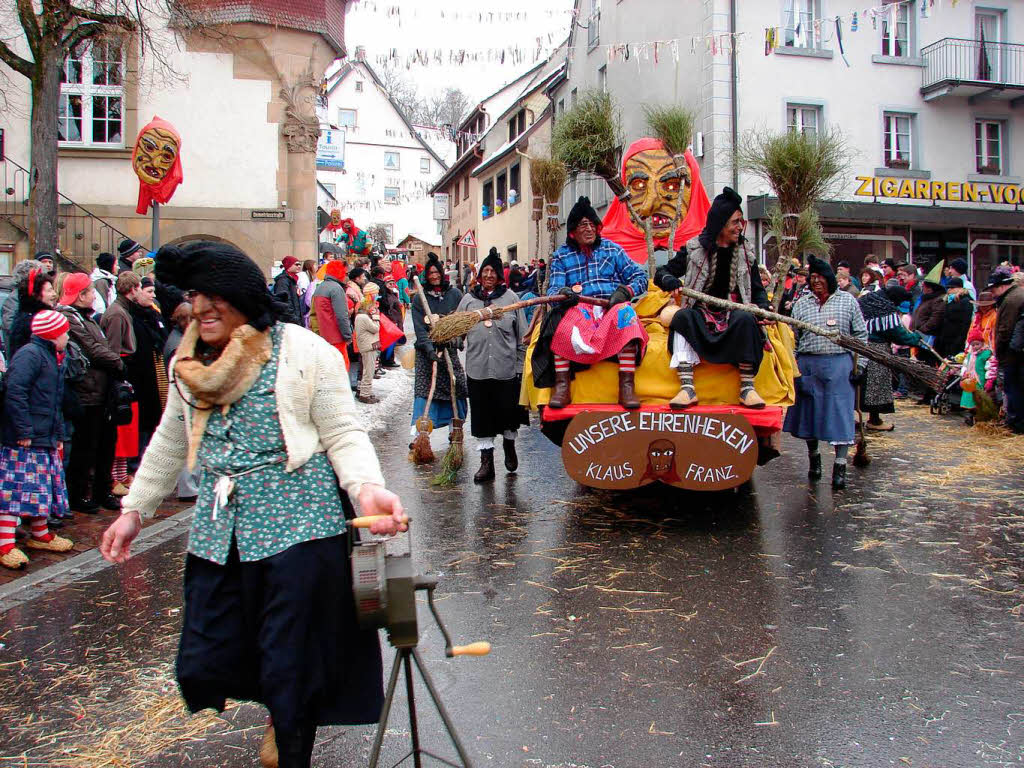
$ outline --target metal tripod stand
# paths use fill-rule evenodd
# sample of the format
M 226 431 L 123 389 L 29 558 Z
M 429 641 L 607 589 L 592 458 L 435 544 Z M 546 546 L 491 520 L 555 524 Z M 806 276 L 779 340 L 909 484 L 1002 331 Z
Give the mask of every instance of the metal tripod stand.
M 393 702 L 400 670 L 404 667 L 405 684 L 408 703 L 412 750 L 393 765 L 398 766 L 412 756 L 415 768 L 422 768 L 422 756 L 425 755 L 453 768 L 471 768 L 471 764 L 431 678 L 420 658 L 418 651 L 413 648 L 397 648 L 386 693 L 385 701 L 371 755 L 369 764 L 370 768 L 377 768 L 383 739 Z M 444 724 L 446 730 L 462 763 L 461 767 L 457 764 L 439 756 L 421 747 L 419 738 L 417 714 L 413 678 L 413 661 Z

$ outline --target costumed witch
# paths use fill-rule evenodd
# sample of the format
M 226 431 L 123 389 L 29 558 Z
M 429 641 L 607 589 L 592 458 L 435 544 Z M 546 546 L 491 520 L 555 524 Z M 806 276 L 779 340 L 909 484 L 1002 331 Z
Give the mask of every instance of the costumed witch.
M 435 429 L 450 425 L 453 418 L 462 419 L 466 418 L 468 392 L 465 373 L 458 355 L 454 353 L 456 343 L 436 344 L 429 337 L 430 326 L 426 323 L 422 301 L 412 301 L 411 310 L 416 339 L 414 394 L 411 435 L 414 439 L 417 434 L 417 420 L 426 414 Z M 437 255 L 431 252 L 423 270 L 422 290 L 432 315 L 446 315 L 456 310 L 463 297 L 462 291 L 450 284 Z M 454 369 L 457 390 L 453 395 L 446 362 L 440 352 L 447 348 L 453 351 L 448 355 Z M 425 414 L 432 387 L 433 391 L 429 412 Z M 432 375 L 436 364 L 436 376 Z
M 832 476 L 832 487 L 837 490 L 845 487 L 848 451 L 855 439 L 855 385 L 862 384 L 866 360 L 859 358 L 855 367 L 852 354 L 823 336 L 798 329 L 796 357 L 800 375 L 796 380 L 796 402 L 787 412 L 783 429 L 798 438 L 807 441 L 810 468 L 808 474 L 811 481 L 822 477 L 822 460 L 819 450 L 819 440 L 827 441 L 835 447 L 835 459 Z M 848 292 L 839 290 L 836 276 L 828 263 L 810 256 L 808 283 L 810 291 L 794 304 L 791 316 L 795 319 L 866 342 L 869 334 L 858 301 Z
M 743 225 L 742 198 L 731 188 L 725 187 L 712 203 L 703 231 L 687 243 L 666 266 L 659 268 L 655 278 L 656 286 L 670 293 L 684 286 L 717 298 L 726 299 L 767 309 L 769 302 L 757 268 L 757 258 L 742 236 Z M 754 377 L 760 366 L 764 354 L 765 336 L 753 315 L 742 310 L 720 309 L 684 298 L 680 309 L 671 315 L 669 345 L 672 367 L 676 369 L 680 382 L 680 391 L 670 402 L 672 408 L 687 408 L 698 403 L 694 380 L 694 366 L 700 362 L 736 365 L 740 375 L 740 405 L 752 408 L 764 408 L 765 402 L 754 388 Z
M 630 302 L 647 292 L 647 274 L 617 243 L 601 237 L 602 223 L 587 197 L 580 197 L 567 217 L 567 241 L 552 255 L 547 295 L 560 294 L 565 297 L 547 317 L 532 356 L 533 376 L 536 387 L 554 387 L 548 405 L 553 408 L 563 408 L 570 403 L 571 363 L 580 368 L 617 356 L 619 366 L 618 404 L 630 409 L 639 408 L 641 403 L 635 392 L 634 378 L 636 367 L 646 348 L 648 336 Z M 606 311 L 591 305 L 580 305 L 577 299 L 581 296 L 609 299 L 611 307 Z
M 471 434 L 476 438 L 482 464 L 474 477 L 475 483 L 494 479 L 494 459 L 495 437 L 502 436 L 505 468 L 510 474 L 518 469 L 516 442 L 518 427 L 529 424 L 528 411 L 518 403 L 525 348 L 522 338 L 528 325 L 522 309 L 473 325 L 466 337 L 466 368 L 471 409 Z M 502 262 L 496 249 L 492 248 L 480 267 L 476 284 L 461 300 L 457 311 L 478 311 L 490 307 L 508 306 L 518 301 L 517 295 L 504 284 Z
M 919 333 L 907 330 L 902 323 L 896 299 L 902 302 L 905 296 L 909 301 L 909 292 L 897 285 L 884 290 L 864 292 L 859 298 L 858 302 L 866 324 L 869 345 L 881 352 L 890 353 L 892 344 L 909 347 L 921 347 L 923 341 Z M 893 431 L 894 424 L 882 421 L 881 414 L 895 412 L 892 381 L 892 373 L 889 368 L 869 358 L 866 364 L 864 385 L 859 390 L 860 398 L 859 409 L 868 413 L 867 429 L 879 431 Z
M 181 247 L 165 246 L 157 253 L 157 277 L 189 292 L 193 318 L 178 347 L 166 409 L 123 504 L 122 513 L 101 538 L 100 552 L 111 562 L 125 562 L 142 524 L 174 487 L 185 464 L 202 466 L 201 483 L 190 532 L 184 579 L 184 614 L 176 667 L 177 680 L 189 711 L 224 707 L 226 699 L 257 701 L 269 708 L 276 744 L 279 768 L 308 768 L 318 725 L 376 723 L 383 705 L 382 666 L 377 632 L 358 627 L 351 582 L 347 518 L 354 514 L 349 498 L 358 499 L 359 515 L 387 515 L 371 523 L 371 532 L 394 534 L 404 523 L 400 499 L 386 489 L 374 447 L 355 408 L 340 354 L 330 344 L 299 325 L 281 323 L 261 269 L 242 252 L 227 244 L 200 241 Z

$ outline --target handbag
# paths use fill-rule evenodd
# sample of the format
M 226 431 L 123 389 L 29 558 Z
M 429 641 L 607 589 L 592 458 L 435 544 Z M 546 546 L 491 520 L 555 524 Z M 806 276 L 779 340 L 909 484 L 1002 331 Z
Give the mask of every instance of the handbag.
M 115 426 L 125 426 L 133 422 L 132 405 L 136 399 L 133 386 L 127 381 L 114 381 L 110 390 L 110 410 L 112 421 Z

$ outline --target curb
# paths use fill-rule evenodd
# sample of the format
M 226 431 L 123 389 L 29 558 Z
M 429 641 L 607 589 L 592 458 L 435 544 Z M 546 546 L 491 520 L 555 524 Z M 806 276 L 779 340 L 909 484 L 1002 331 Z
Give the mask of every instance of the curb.
M 0 587 L 0 614 L 16 606 L 37 598 L 41 595 L 114 565 L 104 560 L 97 549 L 92 549 Z M 134 556 L 188 531 L 195 508 L 188 508 L 141 530 L 132 546 Z

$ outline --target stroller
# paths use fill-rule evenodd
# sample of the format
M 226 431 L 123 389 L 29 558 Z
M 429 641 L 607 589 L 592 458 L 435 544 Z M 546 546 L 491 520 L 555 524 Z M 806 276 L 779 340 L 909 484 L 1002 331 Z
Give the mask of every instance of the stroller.
M 945 375 L 945 383 L 931 400 L 930 411 L 932 415 L 947 415 L 952 412 L 960 410 L 961 395 L 963 391 L 960 386 L 963 379 L 962 372 L 962 361 L 951 356 L 943 360 L 939 367 L 940 373 Z

